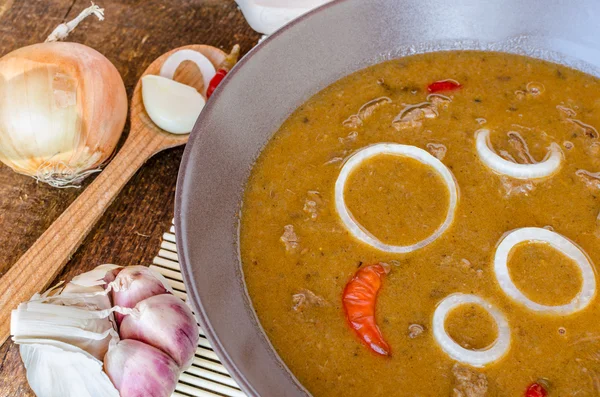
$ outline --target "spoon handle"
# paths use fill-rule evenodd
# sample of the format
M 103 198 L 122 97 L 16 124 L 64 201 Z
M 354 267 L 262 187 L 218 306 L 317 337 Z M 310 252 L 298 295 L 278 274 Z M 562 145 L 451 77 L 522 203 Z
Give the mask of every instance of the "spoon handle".
M 139 133 L 139 131 L 132 131 L 121 149 L 107 166 L 96 178 L 53 223 L 12 267 L 0 278 L 0 345 L 9 337 L 11 310 L 15 309 L 20 303 L 29 300 L 34 294 L 42 291 L 55 277 L 72 256 L 107 208 L 123 187 L 135 173 L 152 155 L 158 151 L 162 140 L 156 139 L 150 134 Z

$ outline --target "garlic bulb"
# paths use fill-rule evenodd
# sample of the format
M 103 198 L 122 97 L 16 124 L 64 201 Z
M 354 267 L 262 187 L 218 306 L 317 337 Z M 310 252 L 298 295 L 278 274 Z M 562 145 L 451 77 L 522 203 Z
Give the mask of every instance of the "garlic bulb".
M 127 96 L 121 76 L 111 62 L 94 49 L 77 43 L 48 42 L 20 48 L 0 58 L 0 160 L 15 171 L 32 177 L 56 187 L 76 186 L 88 175 L 99 170 L 113 152 L 120 137 L 127 115 Z
M 114 265 L 101 265 L 89 272 L 76 276 L 62 289 L 60 284 L 22 304 L 12 312 L 11 327 L 14 342 L 21 345 L 21 355 L 27 369 L 29 383 L 39 397 L 82 397 L 144 396 L 169 397 L 175 389 L 180 372 L 191 365 L 199 338 L 199 330 L 192 312 L 184 302 L 172 294 L 173 290 L 162 275 L 144 266 L 121 267 Z M 124 316 L 118 335 L 114 318 L 115 313 Z M 102 360 L 107 374 L 102 373 Z
M 23 340 L 19 350 L 27 373 L 27 377 L 30 387 L 38 397 L 119 397 L 119 393 L 106 374 L 102 371 L 103 363 L 79 348 L 69 344 L 51 340 L 37 339 Z
M 330 0 L 235 0 L 249 24 L 257 32 L 269 35 L 294 19 L 317 7 L 332 1 Z

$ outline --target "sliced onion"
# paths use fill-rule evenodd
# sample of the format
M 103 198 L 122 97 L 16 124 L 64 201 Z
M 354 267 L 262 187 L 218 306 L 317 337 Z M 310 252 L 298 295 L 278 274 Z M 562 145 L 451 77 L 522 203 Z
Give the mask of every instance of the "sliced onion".
M 438 304 L 433 317 L 433 334 L 436 341 L 445 352 L 453 359 L 462 363 L 470 365 L 474 367 L 482 367 L 498 360 L 506 354 L 510 347 L 511 337 L 508 322 L 502 313 L 486 301 L 478 296 L 469 294 L 456 293 L 448 296 Z M 455 342 L 448 334 L 445 329 L 446 318 L 451 310 L 463 304 L 474 304 L 480 306 L 490 314 L 495 321 L 498 331 L 498 337 L 491 346 L 485 349 L 473 350 L 464 348 Z
M 563 155 L 559 145 L 555 143 L 550 144 L 548 153 L 543 161 L 533 164 L 520 164 L 505 159 L 499 156 L 492 148 L 490 137 L 490 131 L 486 129 L 481 129 L 475 132 L 476 143 L 476 147 L 480 160 L 488 167 L 497 173 L 518 179 L 534 179 L 547 177 L 552 175 L 559 170 L 563 159 Z
M 352 155 L 346 162 L 342 168 L 335 184 L 335 199 L 336 209 L 344 225 L 355 238 L 381 251 L 393 253 L 408 253 L 426 246 L 438 238 L 446 231 L 453 221 L 458 201 L 458 188 L 453 175 L 449 169 L 439 160 L 426 151 L 414 146 L 390 143 L 381 143 L 363 148 Z M 360 225 L 356 221 L 346 206 L 344 196 L 345 186 L 348 178 L 352 171 L 368 159 L 382 154 L 397 155 L 411 158 L 431 167 L 441 176 L 449 192 L 449 206 L 445 220 L 432 235 L 414 244 L 402 246 L 383 243 Z
M 175 73 L 180 64 L 185 61 L 189 61 L 193 62 L 198 66 L 203 78 L 204 86 L 202 94 L 206 97 L 206 91 L 210 82 L 216 73 L 215 67 L 209 59 L 198 51 L 187 49 L 182 49 L 169 56 L 163 64 L 160 70 L 160 76 L 170 79 L 173 79 Z
M 521 303 L 530 309 L 537 312 L 564 315 L 571 314 L 586 308 L 596 294 L 596 280 L 594 271 L 590 260 L 583 250 L 570 240 L 555 232 L 542 228 L 528 227 L 514 230 L 503 237 L 496 250 L 494 258 L 494 272 L 501 289 L 514 300 Z M 516 286 L 510 276 L 508 269 L 508 262 L 511 250 L 518 244 L 524 242 L 541 242 L 546 243 L 558 250 L 575 262 L 580 270 L 583 282 L 580 291 L 568 304 L 555 306 L 544 305 L 534 302 L 525 296 Z

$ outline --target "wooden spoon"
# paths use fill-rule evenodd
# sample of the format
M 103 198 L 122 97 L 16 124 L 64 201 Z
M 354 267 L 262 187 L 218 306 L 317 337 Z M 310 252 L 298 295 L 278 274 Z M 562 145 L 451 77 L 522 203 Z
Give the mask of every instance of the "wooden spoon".
M 141 166 L 153 155 L 163 150 L 185 144 L 189 135 L 176 135 L 165 132 L 154 124 L 145 111 L 143 105 L 140 79 L 135 88 L 131 103 L 131 126 L 129 134 L 123 146 L 108 165 L 96 178 L 41 236 L 33 245 L 9 270 L 0 280 L 0 345 L 9 337 L 11 310 L 16 308 L 21 302 L 27 301 L 36 293 L 45 289 L 67 262 L 120 191 Z M 160 68 L 168 56 L 178 50 L 187 48 L 201 52 L 215 65 L 220 65 L 227 56 L 224 52 L 213 47 L 202 45 L 189 45 L 168 52 L 156 59 L 145 71 L 142 76 L 149 74 L 159 74 Z M 196 85 L 198 78 L 198 67 L 187 64 L 179 67 L 174 79 L 185 84 Z

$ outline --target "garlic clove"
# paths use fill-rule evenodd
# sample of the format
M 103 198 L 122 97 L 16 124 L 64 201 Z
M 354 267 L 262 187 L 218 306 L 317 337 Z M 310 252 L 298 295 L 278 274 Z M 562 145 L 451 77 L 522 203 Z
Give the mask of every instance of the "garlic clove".
M 172 289 L 162 275 L 145 266 L 138 265 L 123 268 L 118 274 L 115 279 L 110 285 L 114 305 L 127 308 L 133 308 L 141 301 L 152 296 L 163 294 L 172 293 Z M 116 318 L 119 324 L 121 322 L 123 315 L 116 313 Z
M 175 134 L 187 134 L 191 131 L 198 117 L 206 102 L 202 95 L 193 88 L 161 76 L 151 75 L 147 75 L 142 78 L 142 97 L 145 109 L 147 113 L 154 123 L 160 128 L 168 132 Z
M 165 353 L 147 344 L 134 340 L 122 340 L 118 344 L 111 346 L 104 359 L 106 373 L 119 391 L 121 397 L 162 396 L 168 397 L 174 392 L 180 373 L 180 369 L 174 361 Z
M 38 397 L 119 397 L 119 393 L 108 377 L 102 370 L 103 364 L 91 355 L 75 346 L 53 340 L 30 340 L 20 346 L 20 353 L 27 372 L 27 378 L 30 386 Z
M 191 365 L 199 338 L 199 328 L 191 310 L 181 299 L 173 295 L 164 294 L 150 297 L 138 303 L 135 308 L 138 313 L 125 316 L 120 325 L 120 335 L 122 339 L 134 339 L 158 348 L 169 355 L 182 369 L 186 369 Z

